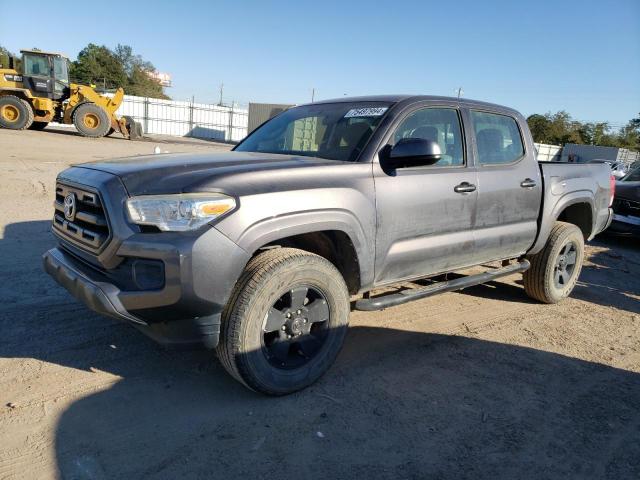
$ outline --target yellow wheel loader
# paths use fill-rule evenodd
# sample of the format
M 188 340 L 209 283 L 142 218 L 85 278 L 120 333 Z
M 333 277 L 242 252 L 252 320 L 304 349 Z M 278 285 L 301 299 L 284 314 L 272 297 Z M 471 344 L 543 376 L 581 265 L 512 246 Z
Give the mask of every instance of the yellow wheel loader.
M 15 67 L 15 59 L 9 59 L 9 65 L 0 65 L 0 127 L 17 130 L 30 129 L 42 130 L 52 121 L 67 124 L 73 124 L 81 135 L 95 138 L 119 132 L 126 138 L 135 139 L 142 136 L 141 126 L 130 117 L 126 116 L 119 118 L 115 113 L 123 100 L 124 92 L 120 87 L 111 98 L 98 94 L 92 87 L 70 83 L 68 73 L 69 59 L 61 54 L 32 50 L 22 50 L 22 65 L 20 73 Z

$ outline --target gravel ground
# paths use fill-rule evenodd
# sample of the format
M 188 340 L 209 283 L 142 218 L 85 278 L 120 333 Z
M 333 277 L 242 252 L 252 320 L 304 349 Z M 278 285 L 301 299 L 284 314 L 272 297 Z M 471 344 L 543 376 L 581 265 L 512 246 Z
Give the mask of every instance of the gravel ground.
M 151 152 L 156 145 L 169 152 L 222 150 L 229 146 L 202 141 L 160 138 L 133 143 L 115 137 L 96 140 L 80 138 L 71 131 L 47 129 L 43 132 L 0 132 L 0 478 L 340 478 L 581 478 L 640 479 L 640 245 L 638 240 L 602 235 L 587 247 L 588 261 L 572 298 L 553 306 L 536 304 L 524 295 L 519 276 L 373 313 L 353 312 L 345 347 L 331 371 L 313 387 L 285 398 L 267 398 L 248 391 L 228 377 L 209 351 L 165 351 L 129 326 L 99 316 L 84 308 L 42 272 L 40 254 L 55 244 L 49 231 L 55 174 L 70 163 Z

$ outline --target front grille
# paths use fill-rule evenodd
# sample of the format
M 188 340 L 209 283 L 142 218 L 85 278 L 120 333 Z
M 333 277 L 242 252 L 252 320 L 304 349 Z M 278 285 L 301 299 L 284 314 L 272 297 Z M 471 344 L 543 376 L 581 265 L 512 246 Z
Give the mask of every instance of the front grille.
M 99 194 L 84 188 L 58 183 L 56 187 L 56 198 L 54 204 L 55 210 L 53 224 L 54 230 L 79 247 L 94 253 L 98 253 L 111 237 L 106 213 Z M 65 199 L 76 207 L 71 214 L 65 215 Z
M 630 216 L 628 215 L 640 217 L 640 202 L 625 199 L 621 198 L 616 198 L 613 203 L 612 207 L 615 213 L 621 215 Z

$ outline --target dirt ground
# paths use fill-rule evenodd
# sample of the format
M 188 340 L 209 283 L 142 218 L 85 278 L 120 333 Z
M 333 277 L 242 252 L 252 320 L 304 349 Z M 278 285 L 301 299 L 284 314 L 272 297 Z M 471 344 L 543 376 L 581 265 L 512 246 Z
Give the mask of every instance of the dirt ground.
M 373 313 L 353 312 L 345 347 L 331 371 L 310 389 L 284 398 L 269 398 L 250 392 L 229 378 L 210 351 L 165 351 L 129 326 L 98 316 L 78 303 L 42 271 L 40 255 L 55 244 L 49 230 L 56 172 L 75 162 L 152 152 L 156 145 L 171 152 L 221 150 L 229 147 L 204 141 L 158 138 L 136 143 L 114 138 L 94 140 L 78 137 L 71 131 L 15 132 L 0 129 L 0 479 L 213 478 L 536 478 L 640 478 L 640 242 L 604 234 L 588 245 L 588 260 L 573 296 L 553 307 L 536 303 L 525 297 L 519 276 Z

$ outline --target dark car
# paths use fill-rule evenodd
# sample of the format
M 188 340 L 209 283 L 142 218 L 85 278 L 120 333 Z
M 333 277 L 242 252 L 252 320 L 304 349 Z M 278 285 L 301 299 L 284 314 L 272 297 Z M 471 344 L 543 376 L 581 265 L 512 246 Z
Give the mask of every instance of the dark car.
M 640 168 L 637 168 L 616 183 L 615 196 L 613 204 L 614 215 L 610 230 L 622 233 L 631 233 L 636 235 L 640 235 Z
M 164 344 L 196 344 L 215 349 L 227 372 L 253 390 L 276 395 L 302 389 L 318 379 L 334 362 L 345 337 L 350 309 L 376 310 L 522 272 L 525 293 L 541 302 L 555 303 L 572 293 L 584 259 L 584 243 L 610 224 L 613 179 L 608 165 L 537 162 L 534 143 L 525 118 L 513 109 L 477 101 L 429 96 L 382 96 L 332 100 L 290 108 L 259 127 L 229 153 L 150 156 L 82 164 L 65 170 L 57 178 L 53 230 L 59 245 L 44 255 L 44 269 L 90 308 L 133 325 Z M 503 267 L 430 284 L 422 288 L 402 289 L 404 283 L 495 261 Z M 370 291 L 383 288 L 388 293 L 377 296 Z

